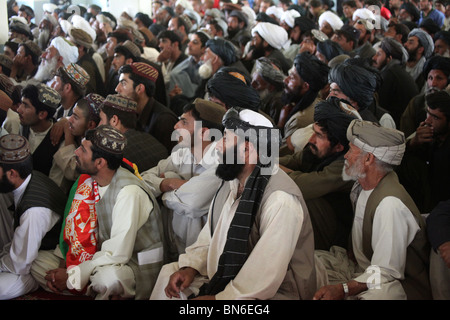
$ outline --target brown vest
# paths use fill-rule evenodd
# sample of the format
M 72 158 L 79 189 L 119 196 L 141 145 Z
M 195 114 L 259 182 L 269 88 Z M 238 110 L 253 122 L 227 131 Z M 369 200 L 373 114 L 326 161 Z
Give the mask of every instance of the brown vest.
M 412 213 L 420 228 L 415 237 L 407 249 L 406 261 L 404 274 L 405 278 L 400 281 L 406 293 L 408 300 L 417 300 L 432 299 L 429 281 L 429 264 L 430 246 L 427 239 L 425 223 L 418 209 L 413 200 L 404 188 L 399 182 L 395 172 L 390 172 L 384 177 L 370 195 L 366 205 L 363 223 L 363 253 L 370 261 L 373 254 L 371 243 L 372 241 L 372 234 L 373 220 L 376 209 L 380 202 L 387 196 L 392 196 L 401 200 Z
M 293 239 L 297 244 L 290 262 L 286 271 L 286 275 L 276 294 L 272 299 L 295 299 L 308 300 L 312 298 L 317 289 L 316 280 L 316 274 L 314 256 L 314 238 L 312 226 L 308 210 L 300 190 L 296 184 L 280 168 L 277 173 L 272 175 L 266 187 L 261 201 L 260 208 L 262 208 L 268 197 L 275 191 L 283 191 L 296 197 L 301 203 L 304 215 L 304 219 L 301 232 L 298 239 Z M 212 214 L 211 220 L 212 224 L 211 230 L 214 230 L 217 223 L 218 217 L 229 194 L 230 190 L 230 184 L 226 182 L 221 186 L 213 201 Z M 248 251 L 251 252 L 256 245 L 260 237 L 260 227 L 261 211 L 258 210 L 249 238 L 249 246 Z

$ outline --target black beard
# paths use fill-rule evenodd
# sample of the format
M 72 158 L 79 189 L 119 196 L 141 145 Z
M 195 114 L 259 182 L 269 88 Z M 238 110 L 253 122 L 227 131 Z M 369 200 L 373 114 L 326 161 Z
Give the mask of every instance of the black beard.
M 418 48 L 411 50 L 407 50 L 409 56 L 408 61 L 409 62 L 413 62 L 417 60 L 417 56 Z
M 237 29 L 228 29 L 227 32 L 228 32 L 228 36 L 230 39 L 234 37 L 239 31 L 239 28 L 235 28 Z
M 230 181 L 236 179 L 243 170 L 244 166 L 244 164 L 219 164 L 216 169 L 216 176 L 226 181 Z
M 296 93 L 286 91 L 285 89 L 282 94 L 281 98 L 283 105 L 288 105 L 286 104 L 294 103 L 296 104 L 300 101 L 301 97 L 301 96 Z
M 14 185 L 10 183 L 6 176 L 6 173 L 4 173 L 1 181 L 0 182 L 0 193 L 7 193 L 11 192 L 15 189 Z
M 265 54 L 265 52 L 261 45 L 258 47 L 254 46 L 250 46 L 249 51 L 253 52 L 252 53 L 252 59 L 256 60 L 257 59 L 264 56 Z
M 228 164 L 226 163 L 226 159 L 227 149 L 222 155 L 222 163 L 219 164 L 216 169 L 216 176 L 226 181 L 230 181 L 236 179 L 243 170 L 245 165 L 244 163 L 240 164 L 237 160 L 237 146 L 235 146 L 233 152 L 234 152 L 233 159 L 232 163 Z

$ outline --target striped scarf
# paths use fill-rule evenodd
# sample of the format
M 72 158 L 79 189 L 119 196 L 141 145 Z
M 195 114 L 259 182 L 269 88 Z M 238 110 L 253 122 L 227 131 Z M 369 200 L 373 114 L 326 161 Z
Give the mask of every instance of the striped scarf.
M 255 168 L 249 177 L 245 186 L 238 206 L 228 231 L 226 243 L 222 254 L 219 259 L 218 269 L 210 282 L 201 287 L 199 295 L 214 295 L 222 291 L 225 287 L 238 273 L 248 257 L 248 245 L 249 235 L 265 189 L 271 175 L 265 175 L 261 174 L 261 169 L 262 165 L 257 164 Z

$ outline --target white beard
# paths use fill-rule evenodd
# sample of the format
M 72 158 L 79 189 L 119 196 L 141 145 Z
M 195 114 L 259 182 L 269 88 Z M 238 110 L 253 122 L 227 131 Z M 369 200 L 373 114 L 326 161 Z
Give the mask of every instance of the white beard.
M 199 74 L 202 79 L 208 79 L 212 76 L 213 72 L 212 64 L 210 60 L 208 60 L 201 65 L 198 70 Z
M 40 64 L 37 71 L 35 76 L 33 77 L 37 80 L 41 82 L 47 81 L 53 78 L 57 70 L 58 58 L 59 57 L 55 56 L 49 60 L 43 60 Z
M 366 174 L 362 172 L 362 166 L 360 161 L 359 160 L 361 159 L 357 159 L 352 167 L 348 167 L 348 162 L 346 159 L 342 171 L 342 179 L 345 181 L 356 181 L 361 178 L 365 178 Z M 348 174 L 347 172 L 346 170 L 348 170 Z
M 48 42 L 50 38 L 50 31 L 47 29 L 42 29 L 41 31 L 40 29 L 38 40 L 37 38 L 38 44 L 43 51 L 45 51 L 48 45 Z

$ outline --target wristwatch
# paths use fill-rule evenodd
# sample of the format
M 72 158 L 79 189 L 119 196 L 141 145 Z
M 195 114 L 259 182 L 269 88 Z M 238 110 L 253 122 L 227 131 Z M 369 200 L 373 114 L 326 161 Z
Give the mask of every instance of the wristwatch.
M 349 293 L 349 291 L 347 283 L 342 283 L 343 288 L 344 292 L 344 299 L 346 299 L 348 297 Z

